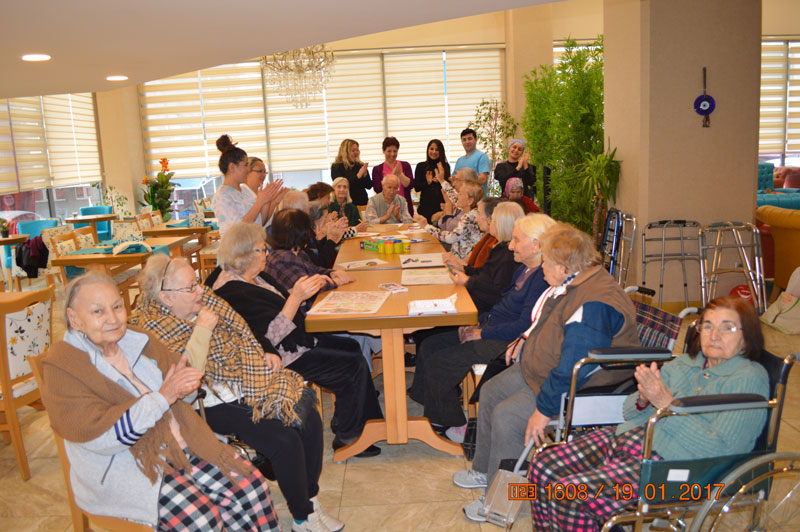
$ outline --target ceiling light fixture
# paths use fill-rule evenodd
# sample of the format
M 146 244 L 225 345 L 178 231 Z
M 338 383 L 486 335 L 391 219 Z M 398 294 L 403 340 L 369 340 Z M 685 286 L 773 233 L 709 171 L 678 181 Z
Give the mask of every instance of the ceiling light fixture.
M 262 57 L 261 62 L 264 79 L 267 84 L 276 87 L 286 98 L 287 102 L 293 103 L 296 108 L 304 108 L 319 95 L 323 92 L 333 70 L 334 56 L 333 52 L 326 49 L 324 45 L 317 45 Z
M 36 62 L 47 61 L 51 59 L 51 56 L 47 54 L 26 54 L 21 57 L 22 61 Z
M 109 81 L 123 81 L 128 80 L 128 76 L 122 75 L 112 75 L 105 78 Z

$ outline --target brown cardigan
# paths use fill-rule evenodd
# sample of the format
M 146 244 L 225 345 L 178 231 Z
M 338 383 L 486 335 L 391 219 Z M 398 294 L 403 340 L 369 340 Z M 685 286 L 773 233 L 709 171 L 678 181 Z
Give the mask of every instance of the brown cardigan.
M 88 354 L 61 340 L 54 345 L 42 362 L 43 374 L 42 399 L 48 411 L 53 430 L 67 440 L 80 443 L 91 441 L 109 430 L 138 399 L 120 386 L 102 375 L 91 362 Z M 227 477 L 232 469 L 245 476 L 251 473 L 250 464 L 237 459 L 235 450 L 219 441 L 208 426 L 186 402 L 179 400 L 169 407 L 180 427 L 181 433 L 193 455 L 217 465 Z M 140 469 L 153 483 L 161 472 L 170 471 L 175 467 L 191 470 L 186 456 L 172 435 L 166 414 L 130 448 Z M 163 374 L 180 359 L 179 355 L 170 351 L 151 333 L 130 326 L 130 329 L 148 335 L 149 340 L 142 354 L 154 360 Z

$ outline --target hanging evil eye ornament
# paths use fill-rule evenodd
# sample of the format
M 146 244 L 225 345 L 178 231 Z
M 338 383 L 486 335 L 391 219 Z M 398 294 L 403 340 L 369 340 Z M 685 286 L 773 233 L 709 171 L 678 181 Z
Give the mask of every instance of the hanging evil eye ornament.
M 714 110 L 716 105 L 713 97 L 706 92 L 706 67 L 703 67 L 703 94 L 697 97 L 694 101 L 693 107 L 695 112 L 703 117 L 702 127 L 710 127 L 710 115 Z

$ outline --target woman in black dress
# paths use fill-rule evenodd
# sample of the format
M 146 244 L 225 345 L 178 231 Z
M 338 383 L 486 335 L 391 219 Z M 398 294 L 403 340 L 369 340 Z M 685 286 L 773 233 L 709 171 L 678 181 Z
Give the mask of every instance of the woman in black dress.
M 444 201 L 442 191 L 441 180 L 450 178 L 450 166 L 447 160 L 443 144 L 439 139 L 433 139 L 428 143 L 426 151 L 426 160 L 417 164 L 415 172 L 414 188 L 420 195 L 418 213 L 424 216 L 432 224 L 432 215 L 442 210 L 441 205 Z
M 346 139 L 341 142 L 337 157 L 331 167 L 331 179 L 333 180 L 339 177 L 346 177 L 349 182 L 349 189 L 352 200 L 355 205 L 366 205 L 368 200 L 366 189 L 373 189 L 372 180 L 368 171 L 368 163 L 363 163 L 360 159 L 360 151 L 358 142 L 351 139 Z

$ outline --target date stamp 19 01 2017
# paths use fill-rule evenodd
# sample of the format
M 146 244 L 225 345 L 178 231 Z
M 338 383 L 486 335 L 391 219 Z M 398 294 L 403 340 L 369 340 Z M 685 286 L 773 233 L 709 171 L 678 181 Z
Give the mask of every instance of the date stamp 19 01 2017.
M 608 486 L 602 484 L 598 487 L 591 487 L 582 483 L 572 483 L 564 484 L 558 483 L 542 485 L 526 483 L 513 483 L 509 485 L 508 500 L 536 500 L 540 497 L 550 500 L 563 500 L 567 501 L 597 499 L 601 497 L 614 500 L 631 500 L 638 497 L 638 488 L 629 483 L 615 484 Z M 714 499 L 718 500 L 721 493 L 724 489 L 724 484 L 720 483 L 710 484 L 695 484 L 683 483 L 676 486 L 677 490 L 668 489 L 663 484 L 645 484 L 644 489 L 644 497 L 648 500 L 654 499 L 691 502 Z

